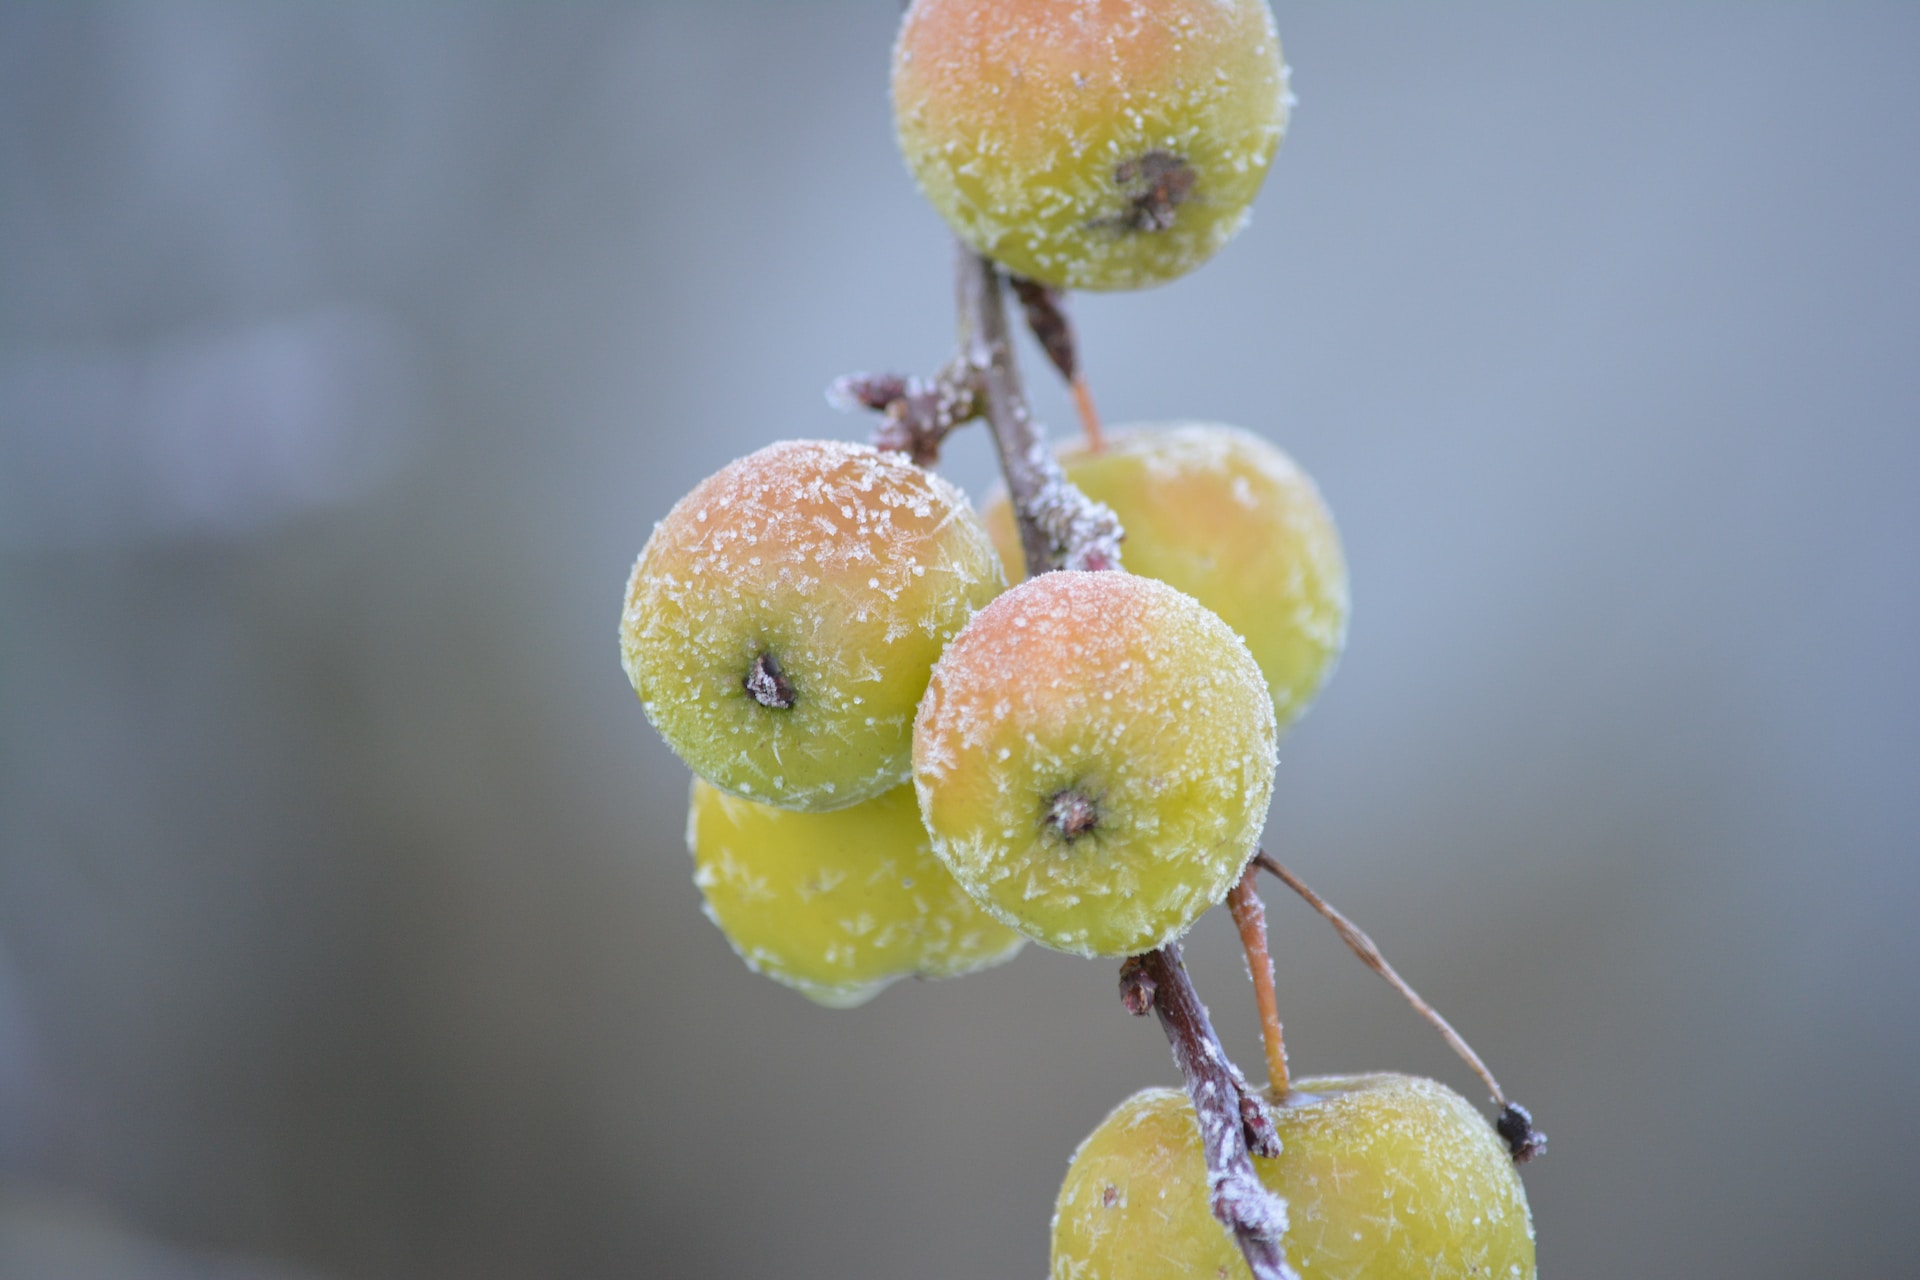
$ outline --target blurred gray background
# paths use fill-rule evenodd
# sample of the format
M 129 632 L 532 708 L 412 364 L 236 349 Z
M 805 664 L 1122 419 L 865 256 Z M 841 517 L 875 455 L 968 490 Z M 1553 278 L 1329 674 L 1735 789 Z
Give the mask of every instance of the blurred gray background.
M 774 437 L 865 434 L 821 390 L 853 368 L 932 372 L 951 349 L 948 241 L 894 155 L 884 91 L 894 0 L 850 4 L 598 6 L 8 5 L 0 9 L 0 1273 L 8 1279 L 1039 1276 L 1057 1181 L 1076 1142 L 1131 1089 L 1177 1079 L 1159 1032 L 1120 1011 L 1112 966 L 1037 952 L 970 980 L 897 986 L 860 1011 L 829 1013 L 746 971 L 701 914 L 681 841 L 687 776 L 647 727 L 615 659 L 624 574 L 655 519 L 700 477 Z M 1284 3 L 1278 16 L 1302 105 L 1249 230 L 1204 271 L 1153 293 L 1077 299 L 1088 370 L 1108 418 L 1214 417 L 1267 433 L 1317 476 L 1345 531 L 1356 598 L 1349 653 L 1317 709 L 1286 742 L 1268 844 L 1363 924 L 1539 1115 L 1554 1149 L 1526 1172 L 1549 1277 L 1917 1275 L 1920 827 L 1920 5 L 1512 3 Z M 1268 902 L 1296 1071 L 1402 1068 L 1476 1084 L 1316 918 L 1274 891 Z M 1258 1029 L 1229 928 L 1215 913 L 1196 931 L 1191 963 L 1232 1052 L 1257 1065 Z M 963 437 L 947 470 L 978 494 L 991 476 L 987 444 Z M 1029 349 L 1029 377 L 1045 417 L 1071 417 Z

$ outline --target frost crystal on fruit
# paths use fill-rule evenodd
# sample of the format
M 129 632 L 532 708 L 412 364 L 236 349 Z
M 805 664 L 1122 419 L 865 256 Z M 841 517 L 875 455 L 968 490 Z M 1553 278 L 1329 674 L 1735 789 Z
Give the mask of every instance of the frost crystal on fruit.
M 692 788 L 687 835 L 707 913 L 749 966 L 830 1007 L 849 1007 L 869 1000 L 889 983 L 903 976 L 946 977 L 972 972 L 1010 959 L 1025 940 L 974 904 L 932 852 L 912 788 L 904 785 L 857 805 L 827 813 L 802 813 L 735 798 L 696 778 Z
M 941 658 L 915 727 L 914 780 L 934 848 L 964 886 L 996 915 L 1051 948 L 1089 955 L 1133 955 L 1176 937 L 1232 886 L 1253 851 L 1272 793 L 1276 723 L 1258 668 L 1232 630 L 1194 600 L 1163 584 L 1126 573 L 1061 571 L 1044 575 L 1009 592 L 980 612 Z
M 798 441 L 774 444 L 733 463 L 699 485 L 657 526 L 632 571 L 620 628 L 623 663 L 648 715 L 675 752 L 703 777 L 731 793 L 782 807 L 825 811 L 865 800 L 905 782 L 910 774 L 912 716 L 935 661 L 952 636 L 1005 585 L 998 557 L 962 493 L 896 454 L 842 442 Z
M 1289 1223 L 1284 1252 L 1304 1280 L 1535 1280 L 1534 1236 L 1525 1193 L 1510 1158 L 1489 1125 L 1464 1099 L 1435 1081 L 1392 1074 L 1302 1080 L 1270 1110 L 1283 1147 L 1278 1157 L 1253 1160 L 1263 1184 L 1287 1199 Z M 1233 1239 L 1210 1214 L 1208 1180 L 1190 1098 L 1173 1090 L 1149 1088 L 1117 1107 L 1076 1151 L 1057 1199 L 1052 1232 L 1052 1280 L 1161 1280 L 1168 1275 L 1247 1278 L 1248 1269 Z
M 1243 638 L 1265 677 L 1282 729 L 1301 716 L 1331 672 L 1344 645 L 1349 607 L 1347 569 L 1336 525 L 1312 480 L 1283 451 L 1251 432 L 1216 424 L 1186 422 L 1133 426 L 1110 432 L 1098 453 L 1078 441 L 1061 446 L 1057 457 L 1068 479 L 1084 493 L 1111 508 L 1128 534 L 1124 547 L 1128 571 L 1167 582 L 1213 610 Z M 985 502 L 981 517 L 1014 577 L 1024 562 L 1010 507 L 1002 491 Z
M 923 192 L 965 242 L 1022 276 L 1058 287 L 1098 290 L 1141 288 L 1173 279 L 1204 262 L 1240 229 L 1284 133 L 1291 103 L 1280 47 L 1266 0 L 915 0 L 903 21 L 894 53 L 892 88 L 898 144 Z

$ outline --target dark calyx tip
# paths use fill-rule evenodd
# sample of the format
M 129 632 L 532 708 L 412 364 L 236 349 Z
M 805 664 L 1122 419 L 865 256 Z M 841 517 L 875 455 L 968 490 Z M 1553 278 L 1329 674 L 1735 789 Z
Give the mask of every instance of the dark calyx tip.
M 1505 1142 L 1515 1163 L 1523 1164 L 1546 1152 L 1548 1136 L 1535 1128 L 1529 1110 L 1515 1103 L 1507 1103 L 1496 1120 L 1496 1131 Z
M 795 705 L 796 693 L 784 677 L 777 662 L 772 655 L 764 652 L 758 655 L 743 681 L 743 686 L 756 702 L 770 709 L 787 710 Z
M 1174 226 L 1177 207 L 1193 196 L 1197 182 L 1197 172 L 1183 157 L 1170 152 L 1155 150 L 1119 164 L 1114 171 L 1115 182 L 1128 191 L 1129 207 L 1119 218 L 1121 226 L 1135 231 L 1150 232 L 1167 230 Z
M 1078 790 L 1069 788 L 1054 795 L 1049 803 L 1046 823 L 1069 843 L 1095 830 L 1098 824 L 1098 810 L 1093 800 Z
M 1143 1016 L 1152 1011 L 1157 991 L 1157 984 L 1154 978 L 1146 972 L 1141 956 L 1133 956 L 1124 961 L 1121 967 L 1119 985 L 1123 1005 L 1129 1013 L 1136 1017 Z

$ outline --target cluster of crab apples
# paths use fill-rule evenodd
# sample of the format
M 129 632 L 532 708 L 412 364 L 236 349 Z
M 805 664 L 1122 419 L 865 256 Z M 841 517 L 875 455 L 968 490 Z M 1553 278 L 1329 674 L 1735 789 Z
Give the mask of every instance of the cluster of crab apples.
M 1223 425 L 1185 423 L 1128 428 L 1054 451 L 1060 477 L 1118 518 L 1127 566 L 1084 571 L 1025 564 L 1014 505 L 1000 493 L 977 512 L 963 493 L 904 454 L 840 441 L 781 441 L 731 463 L 697 486 L 657 524 L 631 573 L 620 623 L 622 661 L 650 721 L 695 775 L 687 834 L 707 912 L 748 965 L 829 1007 L 855 1006 L 901 976 L 952 977 L 1004 962 L 1028 941 L 1083 956 L 1136 956 L 1176 939 L 1237 883 L 1255 852 L 1272 793 L 1278 736 L 1307 709 L 1340 655 L 1348 619 L 1347 569 L 1331 516 L 1307 474 L 1262 437 Z M 903 18 L 892 69 L 896 130 L 913 176 L 962 241 L 1016 277 L 1052 288 L 1125 289 L 1155 285 L 1194 269 L 1240 228 L 1285 129 L 1292 99 L 1266 0 L 915 0 Z M 1257 1173 L 1293 1205 L 1286 1255 L 1303 1277 L 1534 1276 L 1533 1235 L 1523 1191 L 1499 1139 L 1469 1104 L 1434 1082 L 1380 1074 L 1302 1082 L 1267 1099 L 1283 1147 Z M 1187 1095 L 1151 1089 L 1122 1104 L 1076 1153 L 1055 1212 L 1052 1272 L 1057 1280 L 1249 1273 L 1233 1239 L 1208 1210 L 1213 1195 Z
M 1178 937 L 1238 879 L 1254 851 L 1271 795 L 1278 728 L 1302 711 L 1337 656 L 1345 630 L 1347 575 L 1332 521 L 1311 482 L 1275 447 L 1241 430 L 1192 424 L 1121 432 L 1099 455 L 1066 450 L 1066 472 L 1125 521 L 1129 554 L 1158 573 L 1049 571 L 1007 589 L 1006 560 L 1020 563 L 1005 498 L 993 501 L 983 522 L 962 492 L 896 453 L 830 440 L 777 442 L 729 465 L 696 487 L 656 527 L 631 575 L 621 627 L 623 661 L 651 721 L 698 777 L 689 828 L 698 879 L 713 917 L 752 965 L 827 1004 L 858 1003 L 900 975 L 953 976 L 1009 957 L 1026 938 L 1079 955 L 1131 956 Z

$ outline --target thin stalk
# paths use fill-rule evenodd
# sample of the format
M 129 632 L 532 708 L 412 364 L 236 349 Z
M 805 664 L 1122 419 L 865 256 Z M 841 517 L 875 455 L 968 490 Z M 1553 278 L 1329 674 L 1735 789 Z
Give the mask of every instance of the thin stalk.
M 1370 937 L 1273 857 L 1260 850 L 1252 863 L 1278 878 L 1325 919 L 1360 960 L 1392 986 L 1434 1028 L 1489 1089 L 1493 1102 L 1502 1109 L 1495 1125 L 1517 1163 L 1524 1163 L 1545 1152 L 1548 1136 L 1535 1128 L 1528 1109 L 1508 1099 L 1494 1075 L 1464 1038 L 1391 967 Z
M 1089 386 L 1083 374 L 1076 374 L 1071 380 L 1070 385 L 1077 412 L 1090 454 L 1098 454 L 1105 449 L 1105 441 L 1101 419 L 1093 400 Z
M 1259 1010 L 1271 1094 L 1277 1102 L 1285 1098 L 1290 1086 L 1283 1031 L 1278 1011 L 1273 967 L 1268 948 L 1264 906 L 1257 892 L 1258 868 L 1250 863 L 1244 875 L 1230 892 L 1226 903 L 1240 935 Z

